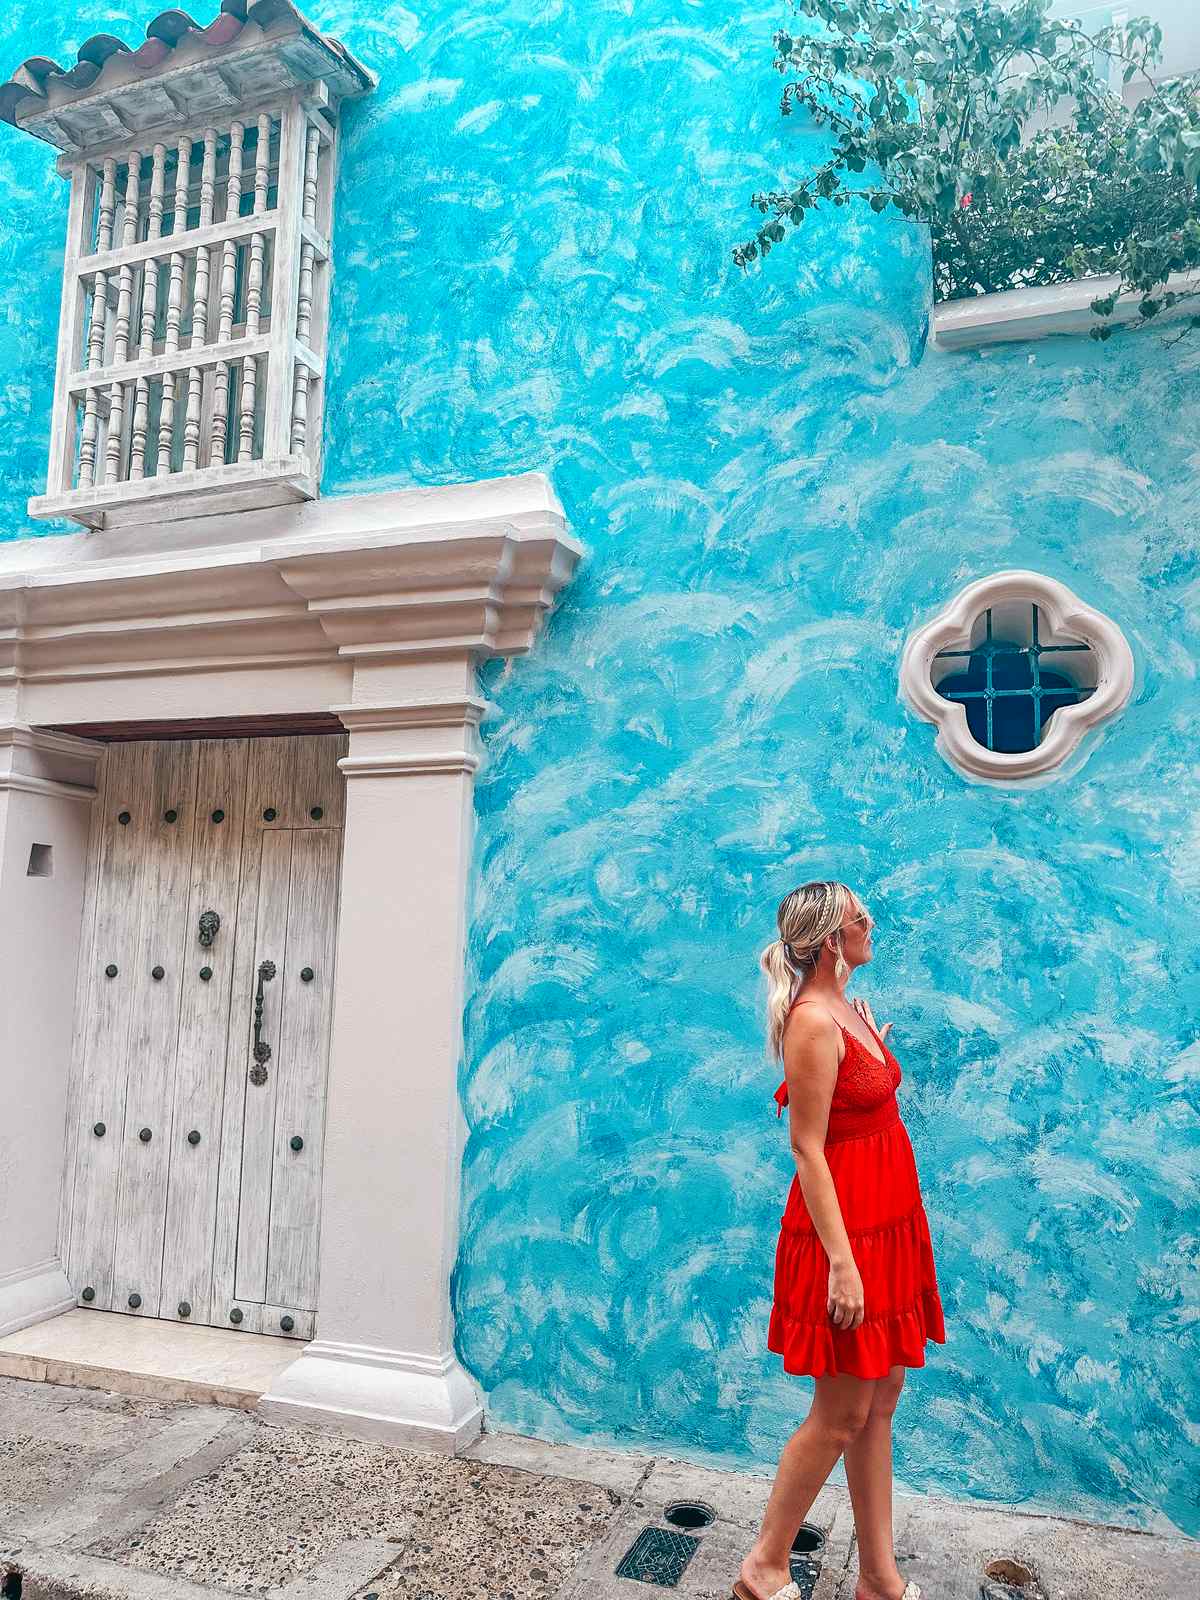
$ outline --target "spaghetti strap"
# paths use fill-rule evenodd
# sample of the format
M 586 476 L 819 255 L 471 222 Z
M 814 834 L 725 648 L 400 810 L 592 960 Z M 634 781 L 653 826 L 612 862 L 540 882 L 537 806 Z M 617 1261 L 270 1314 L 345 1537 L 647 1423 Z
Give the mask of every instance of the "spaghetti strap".
M 783 1109 L 789 1105 L 786 1077 L 774 1094 L 777 1105 L 777 1120 L 781 1118 Z M 797 998 L 789 1004 L 787 1016 L 799 1005 L 820 1003 L 815 1001 Z
M 789 1105 L 789 1098 L 786 1077 L 773 1096 L 777 1104 L 777 1120 L 781 1118 L 783 1109 Z M 821 1004 L 817 1001 L 800 999 L 799 998 L 792 1001 L 789 1006 L 787 1015 L 790 1016 L 792 1010 L 801 1005 L 808 1004 Z
M 861 1041 L 833 1016 L 832 1012 L 827 1012 L 845 1039 L 853 1041 L 872 1063 L 877 1066 L 886 1066 L 891 1058 L 888 1048 L 883 1039 L 869 1022 L 856 1009 L 856 1014 L 860 1016 L 879 1045 L 881 1053 L 879 1059 L 869 1052 Z M 777 1104 L 777 1120 L 781 1118 L 783 1109 L 790 1105 L 786 1077 L 776 1090 L 773 1097 Z M 815 1000 L 796 999 L 790 1003 L 788 1014 L 799 1005 L 808 1004 L 822 1004 Z

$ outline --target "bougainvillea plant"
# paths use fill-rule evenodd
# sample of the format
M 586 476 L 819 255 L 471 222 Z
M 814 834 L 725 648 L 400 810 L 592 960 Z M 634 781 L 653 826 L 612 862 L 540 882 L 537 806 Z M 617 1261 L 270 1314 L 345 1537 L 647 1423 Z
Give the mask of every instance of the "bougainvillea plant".
M 1091 336 L 1109 338 L 1118 300 L 1135 296 L 1142 323 L 1199 295 L 1200 288 L 1164 289 L 1169 277 L 1200 266 L 1200 83 L 1187 77 L 1155 83 L 1162 31 L 1144 17 L 1086 33 L 1077 22 L 1049 17 L 1050 0 L 795 0 L 796 30 L 775 35 L 775 68 L 785 76 L 781 111 L 805 110 L 830 135 L 823 156 L 801 180 L 785 190 L 757 193 L 752 202 L 767 220 L 733 252 L 740 266 L 764 257 L 817 206 L 855 204 L 929 224 L 937 298 L 956 299 L 1016 286 L 1059 282 L 1095 274 L 1116 274 L 1119 287 L 1091 304 L 1098 319 Z M 1128 106 L 1112 84 L 1131 85 Z

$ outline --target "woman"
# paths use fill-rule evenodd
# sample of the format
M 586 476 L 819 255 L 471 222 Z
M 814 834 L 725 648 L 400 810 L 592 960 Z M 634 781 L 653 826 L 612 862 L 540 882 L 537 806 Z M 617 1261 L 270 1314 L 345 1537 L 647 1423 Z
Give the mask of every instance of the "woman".
M 844 995 L 851 973 L 872 958 L 872 918 L 851 890 L 841 883 L 811 882 L 792 891 L 778 908 L 779 937 L 762 952 L 762 965 L 769 978 L 768 1039 L 773 1056 L 782 1060 L 785 1078 L 774 1098 L 789 1109 L 790 1144 L 797 1164 L 781 1223 L 767 1348 L 783 1357 L 784 1370 L 815 1378 L 811 1411 L 784 1448 L 757 1541 L 745 1559 L 733 1591 L 739 1600 L 796 1600 L 800 1590 L 790 1580 L 789 1555 L 795 1535 L 838 1459 L 843 1453 L 856 1530 L 859 1566 L 855 1600 L 920 1600 L 920 1586 L 906 1582 L 897 1567 L 893 1542 L 891 1422 L 907 1368 L 923 1366 L 926 1341 L 946 1342 L 932 1250 L 913 1154 L 895 1099 L 901 1069 L 884 1041 L 891 1023 L 877 1029 L 870 1005 Z

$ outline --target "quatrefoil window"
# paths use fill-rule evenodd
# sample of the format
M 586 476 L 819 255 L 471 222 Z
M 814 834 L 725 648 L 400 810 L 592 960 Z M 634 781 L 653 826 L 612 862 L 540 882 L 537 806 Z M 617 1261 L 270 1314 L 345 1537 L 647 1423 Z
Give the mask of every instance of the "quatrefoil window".
M 1001 783 L 1044 778 L 1061 770 L 1090 732 L 1124 708 L 1133 686 L 1133 663 L 1129 647 L 1117 626 L 1054 580 L 1032 572 L 1003 572 L 968 586 L 940 614 L 910 638 L 901 667 L 901 691 L 918 714 L 938 727 L 937 749 L 965 775 Z

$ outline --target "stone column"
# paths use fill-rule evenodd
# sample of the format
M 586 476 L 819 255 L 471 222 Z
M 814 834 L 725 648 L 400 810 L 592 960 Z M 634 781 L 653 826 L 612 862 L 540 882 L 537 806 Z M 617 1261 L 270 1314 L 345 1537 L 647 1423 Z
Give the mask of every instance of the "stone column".
M 480 1432 L 483 1409 L 472 1382 L 455 1357 L 448 1285 L 456 1253 L 462 1132 L 456 1080 L 460 1061 L 465 900 L 473 820 L 472 787 L 480 712 L 471 659 L 466 652 L 437 659 L 357 667 L 354 705 L 335 708 L 349 732 L 344 850 L 324 1173 L 318 1335 L 259 1404 L 268 1417 L 321 1423 L 355 1434 L 457 1453 Z
M 66 1115 L 70 1082 L 78 957 L 96 763 L 104 747 L 90 741 L 43 732 L 14 721 L 0 722 L 0 976 L 0 1106 L 0 1337 L 69 1309 L 76 1303 L 59 1252 L 60 1223 L 73 1173 L 64 1163 Z

